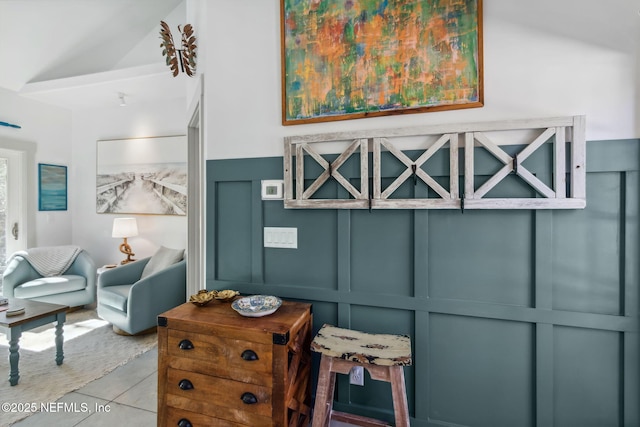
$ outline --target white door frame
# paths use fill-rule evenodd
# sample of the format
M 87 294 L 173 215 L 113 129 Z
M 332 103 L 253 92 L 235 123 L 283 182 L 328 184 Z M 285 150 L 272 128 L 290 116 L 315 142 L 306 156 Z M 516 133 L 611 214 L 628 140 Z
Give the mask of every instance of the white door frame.
M 205 271 L 206 267 L 205 260 L 206 227 L 205 214 L 206 205 L 205 201 L 206 180 L 204 144 L 205 138 L 204 101 L 204 76 L 200 75 L 191 104 L 187 112 L 188 168 L 188 190 L 187 227 L 188 231 L 187 242 L 187 295 L 196 294 L 198 290 L 206 288 Z
M 7 217 L 7 256 L 17 250 L 24 249 L 35 246 L 35 216 L 36 202 L 35 155 L 37 146 L 36 142 L 17 140 L 6 137 L 0 135 L 0 155 L 9 158 L 7 197 L 12 200 L 17 195 L 17 203 L 8 204 Z M 16 241 L 11 234 L 11 228 L 14 223 L 18 223 L 18 240 Z

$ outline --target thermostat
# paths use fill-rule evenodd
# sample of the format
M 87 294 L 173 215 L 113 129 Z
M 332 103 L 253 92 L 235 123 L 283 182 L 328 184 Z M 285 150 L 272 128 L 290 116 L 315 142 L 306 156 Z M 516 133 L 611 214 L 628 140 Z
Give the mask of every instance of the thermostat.
M 270 199 L 272 200 L 277 199 L 283 199 L 283 192 L 284 180 L 261 180 L 261 191 L 262 199 Z

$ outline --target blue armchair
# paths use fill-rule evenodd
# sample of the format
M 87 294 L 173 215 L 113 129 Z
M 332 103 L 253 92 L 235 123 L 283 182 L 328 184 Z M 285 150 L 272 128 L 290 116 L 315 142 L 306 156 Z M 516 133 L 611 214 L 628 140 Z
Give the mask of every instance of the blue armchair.
M 72 264 L 60 275 L 45 277 L 38 273 L 26 258 L 20 255 L 12 256 L 3 274 L 2 295 L 6 297 L 28 299 L 43 302 L 65 305 L 72 307 L 84 306 L 95 302 L 96 296 L 96 268 L 92 259 L 86 251 L 82 250 L 76 257 Z
M 143 333 L 157 325 L 157 316 L 162 313 L 185 302 L 186 298 L 186 261 L 182 260 L 143 278 L 141 276 L 151 258 L 146 258 L 138 261 L 123 265 L 106 271 L 99 275 L 97 289 L 97 312 L 100 317 L 113 325 L 116 332 L 132 335 Z

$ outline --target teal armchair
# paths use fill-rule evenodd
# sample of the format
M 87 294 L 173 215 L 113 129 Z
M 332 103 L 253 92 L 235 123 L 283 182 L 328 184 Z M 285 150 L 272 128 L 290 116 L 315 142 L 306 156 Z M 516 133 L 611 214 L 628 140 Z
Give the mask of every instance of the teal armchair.
M 86 251 L 81 250 L 71 265 L 60 275 L 45 277 L 38 273 L 25 257 L 20 255 L 12 256 L 3 274 L 2 289 L 2 295 L 6 297 L 26 299 L 75 307 L 87 305 L 94 303 L 96 298 L 96 270 L 95 263 Z
M 99 275 L 97 287 L 97 312 L 100 317 L 113 325 L 116 332 L 134 335 L 149 330 L 157 325 L 157 316 L 162 313 L 185 302 L 186 298 L 186 261 L 182 260 L 148 276 L 141 279 L 142 272 L 151 258 L 147 258 L 127 264 L 105 271 Z

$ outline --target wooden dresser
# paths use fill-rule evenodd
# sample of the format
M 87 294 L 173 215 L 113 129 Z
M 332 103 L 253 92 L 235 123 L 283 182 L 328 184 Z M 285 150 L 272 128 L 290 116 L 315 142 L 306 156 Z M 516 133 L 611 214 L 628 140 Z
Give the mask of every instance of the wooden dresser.
M 252 426 L 307 426 L 310 420 L 310 373 L 311 369 L 310 346 L 312 327 L 311 304 L 285 301 L 274 314 L 257 318 L 243 317 L 232 309 L 229 302 L 214 301 L 202 308 L 188 302 L 158 316 L 158 426 Z

